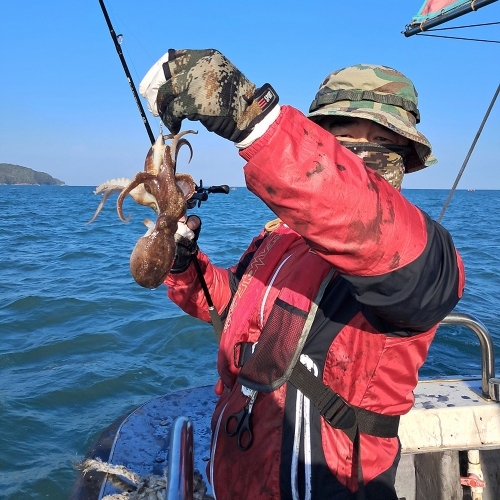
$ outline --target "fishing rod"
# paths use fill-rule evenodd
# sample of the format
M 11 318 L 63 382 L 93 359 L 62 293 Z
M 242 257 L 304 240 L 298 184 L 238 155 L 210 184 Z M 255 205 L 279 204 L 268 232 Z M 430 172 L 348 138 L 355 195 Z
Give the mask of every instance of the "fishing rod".
M 112 25 L 106 9 L 103 0 L 99 0 L 100 5 L 117 52 L 123 67 L 125 73 L 136 103 L 150 140 L 152 145 L 156 141 L 144 110 L 131 75 L 121 49 L 121 45 L 118 37 L 115 32 Z
M 452 188 L 444 205 L 440 215 L 436 222 L 440 223 L 442 219 L 456 188 L 465 169 L 481 133 L 493 107 L 498 96 L 500 92 L 500 86 L 499 84 L 491 101 L 486 113 L 478 130 L 467 155 L 461 168 L 459 172 Z
M 121 39 L 122 35 L 117 35 L 113 27 L 105 6 L 103 0 L 99 0 L 100 5 L 117 52 L 134 98 L 152 145 L 155 143 L 155 138 L 150 125 L 132 77 L 129 70 L 121 48 Z M 209 194 L 218 193 L 229 194 L 229 186 L 225 185 L 207 187 L 203 187 L 202 181 L 200 179 L 200 185 L 196 187 L 196 191 L 190 199 L 198 202 L 198 208 L 202 201 L 207 201 Z M 189 208 L 193 208 L 194 206 L 189 206 Z
M 121 49 L 121 44 L 119 39 L 114 30 L 103 0 L 99 0 L 100 5 L 117 52 L 128 81 L 136 103 L 150 140 L 153 145 L 155 142 L 155 138 L 148 120 L 138 94 L 134 83 Z M 196 254 L 192 254 L 192 259 L 195 269 L 206 299 L 210 316 L 217 340 L 220 341 L 222 333 L 222 321 L 213 303 Z M 200 186 L 196 186 L 196 191 L 188 201 L 187 204 L 188 208 L 193 208 L 197 204 L 199 208 L 202 201 L 207 201 L 209 193 L 218 193 L 229 194 L 229 186 L 225 185 L 208 187 L 204 187 L 200 179 Z

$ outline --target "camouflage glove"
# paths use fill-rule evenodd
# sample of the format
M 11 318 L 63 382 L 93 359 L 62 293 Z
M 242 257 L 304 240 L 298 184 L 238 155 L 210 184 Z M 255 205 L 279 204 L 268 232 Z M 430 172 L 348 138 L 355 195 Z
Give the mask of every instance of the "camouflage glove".
M 174 236 L 176 243 L 176 252 L 174 261 L 170 273 L 173 274 L 178 274 L 187 270 L 190 265 L 192 260 L 192 256 L 196 254 L 198 249 L 197 242 L 201 229 L 201 218 L 199 226 L 196 229 L 192 230 L 187 225 L 188 218 L 185 223 L 183 222 L 178 222 L 178 229 Z
M 168 61 L 158 65 L 156 75 L 152 75 L 150 71 L 141 84 L 143 88 L 149 87 L 143 95 L 147 97 L 150 110 L 156 110 L 163 122 L 173 134 L 178 133 L 183 119 L 198 120 L 210 131 L 234 142 L 240 142 L 248 136 L 255 125 L 263 119 L 278 103 L 278 96 L 268 83 L 258 89 L 226 58 L 216 50 L 172 50 L 168 51 Z M 147 76 L 156 77 L 157 90 L 148 85 Z M 160 72 L 163 81 L 159 81 L 158 72 Z

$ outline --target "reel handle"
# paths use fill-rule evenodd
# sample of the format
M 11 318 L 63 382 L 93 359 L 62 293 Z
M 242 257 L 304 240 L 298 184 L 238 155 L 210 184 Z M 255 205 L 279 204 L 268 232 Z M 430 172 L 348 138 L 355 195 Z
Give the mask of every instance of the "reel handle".
M 221 185 L 219 186 L 212 186 L 209 188 L 208 189 L 208 193 L 227 194 L 228 194 L 230 189 L 228 185 Z

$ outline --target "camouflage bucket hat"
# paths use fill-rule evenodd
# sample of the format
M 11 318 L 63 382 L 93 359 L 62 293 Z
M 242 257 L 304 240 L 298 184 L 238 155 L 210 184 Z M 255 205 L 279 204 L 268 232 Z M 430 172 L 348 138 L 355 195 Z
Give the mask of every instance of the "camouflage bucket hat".
M 438 162 L 432 154 L 430 142 L 415 127 L 420 120 L 419 112 L 417 107 L 418 101 L 417 93 L 411 81 L 399 72 L 389 67 L 374 65 L 359 64 L 336 71 L 327 76 L 321 85 L 317 94 L 310 107 L 308 116 L 314 121 L 325 116 L 340 116 L 357 117 L 371 120 L 385 127 L 410 140 L 413 146 L 411 154 L 407 158 L 405 169 L 406 173 L 414 172 Z

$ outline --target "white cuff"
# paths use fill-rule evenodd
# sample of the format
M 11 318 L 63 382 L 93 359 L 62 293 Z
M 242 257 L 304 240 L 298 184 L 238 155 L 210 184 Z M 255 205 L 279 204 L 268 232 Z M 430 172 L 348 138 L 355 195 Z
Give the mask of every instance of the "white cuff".
M 160 116 L 157 107 L 157 101 L 158 89 L 166 82 L 163 68 L 163 64 L 168 61 L 169 56 L 167 52 L 152 66 L 142 80 L 139 86 L 139 91 L 142 97 L 144 97 L 147 101 L 149 111 L 155 116 Z
M 256 140 L 263 136 L 268 129 L 272 124 L 276 120 L 280 113 L 280 106 L 276 105 L 254 128 L 250 135 L 242 141 L 234 145 L 239 149 L 244 149 L 248 147 Z

